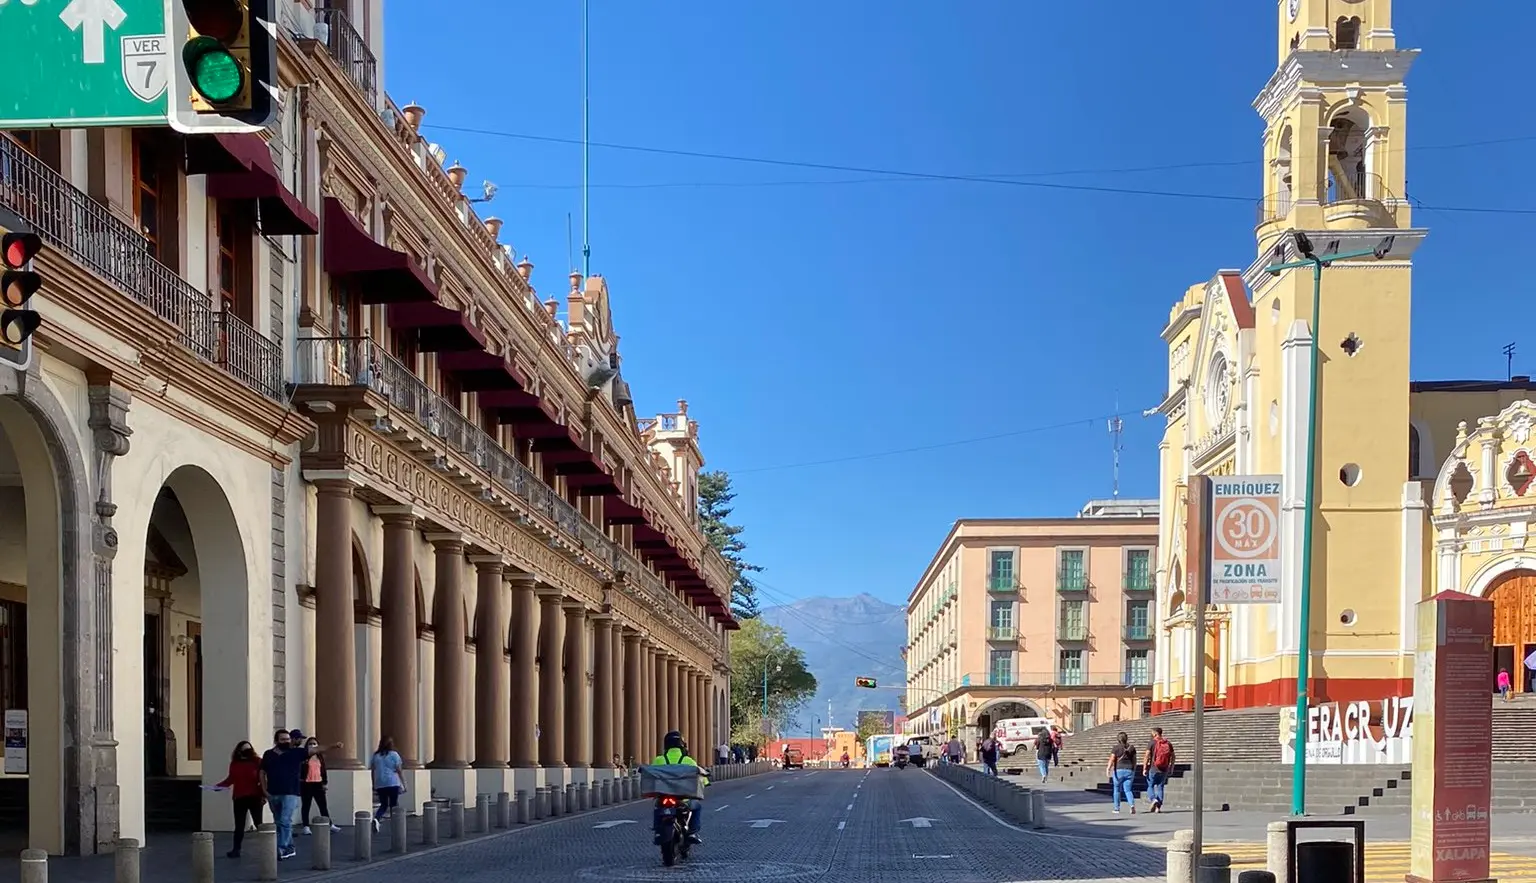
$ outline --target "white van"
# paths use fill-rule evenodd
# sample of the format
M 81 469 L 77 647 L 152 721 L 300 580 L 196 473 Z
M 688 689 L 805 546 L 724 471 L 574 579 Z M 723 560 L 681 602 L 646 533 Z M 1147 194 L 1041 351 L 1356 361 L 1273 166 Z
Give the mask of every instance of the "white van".
M 1010 718 L 998 722 L 994 728 L 993 737 L 999 742 L 1000 754 L 1007 756 L 1032 747 L 1034 740 L 1039 732 L 1048 730 L 1054 722 L 1046 718 Z M 1071 735 L 1066 730 L 1058 727 L 1063 736 Z

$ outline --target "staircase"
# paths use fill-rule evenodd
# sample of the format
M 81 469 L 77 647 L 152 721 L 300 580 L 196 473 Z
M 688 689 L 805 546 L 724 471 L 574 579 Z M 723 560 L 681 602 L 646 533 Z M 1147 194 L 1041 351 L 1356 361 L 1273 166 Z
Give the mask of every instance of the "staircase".
M 157 777 L 145 779 L 145 792 L 146 830 L 154 832 L 170 832 L 197 831 L 202 828 L 201 819 L 202 792 L 200 778 L 191 777 Z
M 1209 811 L 1241 810 L 1284 812 L 1291 808 L 1293 766 L 1279 763 L 1279 709 L 1244 709 L 1208 712 L 1205 719 L 1205 757 L 1204 806 Z M 1103 794 L 1107 802 L 1111 790 L 1104 769 L 1119 732 L 1125 732 L 1140 754 L 1145 752 L 1152 726 L 1161 726 L 1180 754 L 1165 791 L 1169 808 L 1187 808 L 1193 805 L 1191 768 L 1194 722 L 1192 713 L 1172 713 L 1139 720 L 1116 722 L 1068 736 L 1051 777 L 1062 783 L 1081 783 L 1084 790 Z M 1307 773 L 1307 805 L 1311 813 L 1338 815 L 1407 813 L 1411 807 L 1412 771 L 1403 765 L 1313 765 Z M 1536 813 L 1536 697 L 1523 697 L 1508 704 L 1495 700 L 1493 711 L 1493 812 Z M 1029 775 L 1034 755 L 1027 747 L 1005 764 Z M 1146 782 L 1139 772 L 1132 783 L 1135 795 L 1143 796 Z

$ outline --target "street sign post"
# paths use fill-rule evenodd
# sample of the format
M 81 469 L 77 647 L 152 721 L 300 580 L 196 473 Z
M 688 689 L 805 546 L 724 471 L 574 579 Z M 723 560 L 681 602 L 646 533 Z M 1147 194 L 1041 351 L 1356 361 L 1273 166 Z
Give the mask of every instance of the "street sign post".
M 1209 556 L 1211 604 L 1279 604 L 1281 561 L 1279 535 L 1282 481 L 1279 475 L 1231 476 L 1212 479 Z
M 6 88 L 0 91 L 0 129 L 107 127 L 166 124 L 169 73 L 164 0 L 70 0 L 66 3 L 23 0 L 19 3 L 0 2 L 0 55 L 13 65 L 5 77 Z

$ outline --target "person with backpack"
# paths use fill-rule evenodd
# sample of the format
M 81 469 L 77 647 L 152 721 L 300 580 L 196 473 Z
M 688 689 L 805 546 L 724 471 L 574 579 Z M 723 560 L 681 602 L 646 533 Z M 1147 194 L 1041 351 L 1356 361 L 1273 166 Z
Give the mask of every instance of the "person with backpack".
M 1055 742 L 1050 731 L 1042 730 L 1037 733 L 1034 743 L 1038 771 L 1041 777 L 1042 784 L 1047 783 L 1049 773 L 1056 750 Z
M 1160 812 L 1164 801 L 1166 783 L 1175 763 L 1175 751 L 1171 743 L 1164 735 L 1162 728 L 1155 727 L 1151 729 L 1152 739 L 1148 749 L 1147 761 L 1143 771 L 1147 781 L 1147 795 L 1150 801 L 1150 812 Z

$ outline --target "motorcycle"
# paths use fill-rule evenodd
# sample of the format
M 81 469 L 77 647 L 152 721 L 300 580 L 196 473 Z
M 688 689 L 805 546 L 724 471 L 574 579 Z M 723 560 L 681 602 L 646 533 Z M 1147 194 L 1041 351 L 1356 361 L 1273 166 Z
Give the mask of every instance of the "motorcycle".
M 678 858 L 687 860 L 692 844 L 688 834 L 692 811 L 687 800 L 669 796 L 656 797 L 656 842 L 660 847 L 663 866 L 672 867 Z
M 898 750 L 895 755 L 894 764 L 897 769 L 903 769 L 909 764 L 909 754 L 904 750 Z
M 848 755 L 844 754 L 841 758 L 841 764 L 843 769 L 848 769 L 850 766 L 850 759 Z

